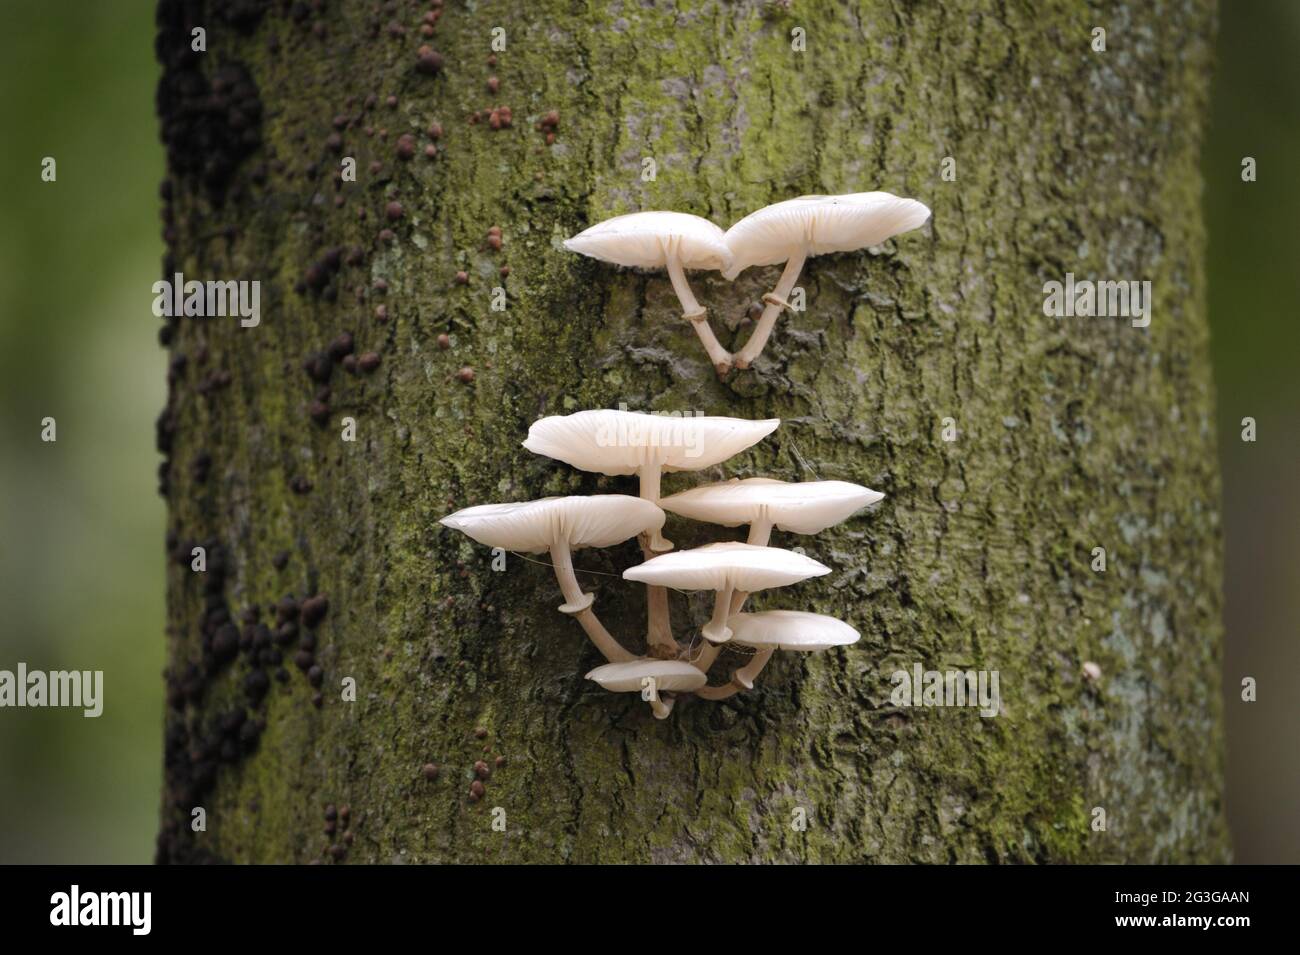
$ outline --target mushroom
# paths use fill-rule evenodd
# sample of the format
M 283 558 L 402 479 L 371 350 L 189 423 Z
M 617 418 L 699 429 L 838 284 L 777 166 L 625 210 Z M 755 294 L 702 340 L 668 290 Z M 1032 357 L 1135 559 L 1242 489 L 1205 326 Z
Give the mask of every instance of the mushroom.
M 640 479 L 640 496 L 648 501 L 659 501 L 661 473 L 704 469 L 720 463 L 756 444 L 780 425 L 780 419 L 752 420 L 716 416 L 666 415 L 601 409 L 541 418 L 533 423 L 522 446 L 534 453 L 561 460 L 574 467 L 611 476 L 637 474 Z M 655 534 L 653 549 L 657 552 L 671 550 L 672 544 Z
M 658 504 L 665 510 L 690 519 L 730 527 L 749 525 L 748 544 L 767 546 L 773 526 L 783 531 L 805 535 L 818 533 L 844 520 L 861 508 L 879 502 L 885 495 L 866 487 L 844 481 L 819 481 L 795 483 L 759 478 L 749 478 L 704 485 L 661 499 Z M 742 590 L 733 595 L 730 614 L 738 614 L 747 596 Z
M 647 698 L 657 719 L 664 719 L 670 714 L 674 700 L 663 701 L 659 695 L 660 691 L 692 691 L 703 687 L 706 681 L 705 674 L 690 664 L 681 661 L 645 659 L 631 662 L 611 663 L 596 668 L 586 674 L 586 678 L 599 683 L 604 689 L 615 692 L 649 691 Z
M 571 550 L 586 547 L 607 547 L 647 532 L 658 532 L 666 517 L 654 502 L 626 495 L 597 495 L 547 498 L 528 502 L 483 505 L 463 509 L 443 518 L 440 523 L 461 531 L 484 545 L 528 553 L 548 552 L 566 602 L 557 609 L 576 618 L 596 646 L 609 661 L 629 661 L 636 658 L 616 642 L 590 609 L 595 597 L 582 592 L 574 573 Z
M 702 659 L 707 657 L 707 663 L 695 662 L 702 670 L 707 671 L 717 653 L 717 646 L 729 640 L 733 634 L 727 623 L 733 590 L 749 592 L 782 586 L 830 573 L 830 568 L 806 556 L 782 549 L 731 542 L 711 544 L 685 551 L 661 555 L 624 571 L 624 579 L 687 590 L 712 590 L 716 592 L 713 616 L 701 632 L 712 646 L 704 649 Z
M 733 633 L 732 642 L 753 648 L 758 651 L 745 667 L 733 672 L 730 683 L 724 686 L 703 688 L 700 695 L 711 700 L 725 699 L 741 689 L 752 689 L 756 678 L 776 650 L 812 652 L 855 643 L 861 637 L 853 627 L 833 617 L 800 611 L 775 610 L 758 613 L 742 613 L 731 616 L 727 622 Z
M 697 416 L 677 417 L 604 409 L 543 418 L 533 423 L 523 446 L 532 452 L 560 460 L 580 469 L 611 475 L 639 475 L 641 499 L 658 502 L 662 471 L 696 470 L 712 466 L 756 444 L 780 425 L 780 419 L 754 421 L 725 417 Z M 648 589 L 648 639 L 653 652 L 674 657 L 678 650 L 670 632 L 667 592 L 654 584 Z M 656 527 L 641 538 L 646 560 L 673 548 Z
M 807 257 L 834 252 L 852 251 L 880 244 L 891 237 L 920 227 L 930 215 L 930 210 L 920 202 L 880 191 L 832 196 L 806 196 L 769 205 L 739 220 L 724 235 L 732 256 L 730 265 L 723 270 L 724 278 L 733 279 L 747 267 L 786 263 L 775 289 L 763 297 L 765 308 L 747 344 L 734 357 L 735 367 L 748 368 L 764 348 L 781 310 L 790 307 L 787 301 Z
M 567 250 L 619 265 L 654 269 L 665 268 L 683 310 L 683 317 L 691 322 L 718 374 L 723 375 L 730 371 L 732 355 L 718 342 L 707 320 L 707 313 L 695 298 L 684 273 L 685 269 L 722 270 L 730 265 L 731 257 L 721 229 L 713 223 L 695 215 L 666 211 L 649 211 L 614 217 L 589 228 L 563 243 Z
M 843 481 L 818 481 L 794 483 L 764 478 L 737 479 L 700 486 L 660 499 L 659 504 L 665 510 L 690 519 L 730 527 L 750 525 L 748 544 L 767 545 L 773 527 L 796 534 L 815 534 L 844 520 L 861 508 L 880 501 L 885 495 L 866 487 Z

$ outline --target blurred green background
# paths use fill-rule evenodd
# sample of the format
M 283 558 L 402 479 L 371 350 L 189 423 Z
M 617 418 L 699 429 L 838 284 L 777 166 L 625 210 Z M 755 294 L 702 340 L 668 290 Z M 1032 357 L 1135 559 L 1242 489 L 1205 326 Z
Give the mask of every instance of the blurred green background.
M 0 183 L 0 550 L 0 668 L 13 670 L 20 659 L 38 669 L 103 669 L 106 707 L 98 720 L 68 709 L 0 709 L 0 861 L 150 861 L 160 802 L 163 640 L 164 508 L 156 489 L 153 423 L 165 400 L 165 353 L 159 348 L 148 293 L 162 266 L 158 190 L 165 166 L 154 115 L 153 3 L 135 0 L 119 3 L 6 3 L 0 13 Z M 49 415 L 57 420 L 57 443 L 40 442 L 40 420 Z M 42 183 L 39 174 L 45 155 L 57 160 L 57 183 Z
M 162 254 L 157 188 L 165 170 L 154 115 L 153 3 L 5 4 L 0 40 L 0 182 L 0 559 L 0 667 L 104 669 L 108 706 L 97 721 L 68 710 L 0 710 L 0 862 L 146 862 L 151 860 L 161 781 L 164 513 L 156 488 L 153 423 L 165 400 L 165 360 L 149 305 Z M 1228 566 L 1224 696 L 1229 730 L 1229 807 L 1239 861 L 1300 861 L 1300 756 L 1300 698 L 1287 687 L 1284 673 L 1300 673 L 1299 502 L 1293 490 L 1300 467 L 1300 338 L 1295 311 L 1300 299 L 1300 204 L 1291 165 L 1300 148 L 1300 8 L 1293 0 L 1236 0 L 1223 4 L 1211 137 L 1205 156 L 1211 318 L 1217 381 Z M 1259 680 L 1259 702 L 1240 703 L 1241 676 Z M 39 181 L 43 156 L 58 159 L 58 183 Z M 58 442 L 40 442 L 40 420 L 57 418 Z M 1240 420 L 1257 418 L 1259 441 L 1242 443 Z M 1241 182 L 1242 157 L 1258 160 L 1258 182 Z
M 1228 801 L 1237 859 L 1242 862 L 1300 862 L 1300 698 L 1285 674 L 1300 674 L 1300 503 L 1295 492 L 1300 469 L 1300 201 L 1294 173 L 1300 149 L 1300 4 L 1292 0 L 1224 0 L 1220 6 L 1219 62 L 1215 85 L 1210 136 L 1203 159 L 1208 248 L 1209 302 L 1219 415 L 1219 440 L 1224 492 L 1223 519 L 1226 543 L 1226 594 L 1225 711 L 1228 734 Z M 1257 161 L 1258 181 L 1243 183 L 1240 164 L 1247 155 Z M 1241 678 L 1258 680 L 1258 701 L 1242 703 Z M 1242 418 L 1254 417 L 1259 432 L 1255 444 L 1242 442 Z

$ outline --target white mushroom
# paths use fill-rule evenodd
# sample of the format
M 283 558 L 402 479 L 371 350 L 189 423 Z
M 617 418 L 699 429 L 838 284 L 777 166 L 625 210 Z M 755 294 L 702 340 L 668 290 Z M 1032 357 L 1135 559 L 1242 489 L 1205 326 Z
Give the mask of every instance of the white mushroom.
M 748 543 L 762 546 L 768 542 L 772 528 L 799 534 L 815 534 L 844 520 L 861 508 L 880 501 L 885 495 L 866 487 L 843 481 L 818 481 L 794 483 L 762 478 L 737 479 L 700 486 L 660 499 L 660 506 L 665 510 L 690 519 L 730 527 L 750 525 Z
M 713 617 L 701 632 L 711 644 L 721 644 L 730 639 L 732 634 L 726 623 L 733 591 L 738 589 L 749 592 L 782 586 L 830 573 L 830 568 L 806 556 L 778 548 L 756 546 L 740 543 L 716 543 L 685 551 L 661 555 L 624 571 L 623 578 L 686 590 L 712 590 L 716 592 Z
M 789 307 L 787 301 L 807 257 L 834 252 L 852 251 L 880 244 L 891 237 L 920 227 L 930 215 L 930 210 L 920 202 L 880 191 L 832 196 L 806 196 L 773 204 L 750 214 L 732 226 L 724 236 L 733 257 L 722 275 L 731 280 L 747 267 L 785 263 L 785 268 L 773 292 L 764 296 L 765 308 L 748 342 L 734 357 L 735 367 L 746 368 L 757 358 L 766 344 L 781 310 Z
M 654 502 L 625 495 L 597 495 L 547 498 L 528 502 L 484 505 L 463 509 L 443 518 L 440 523 L 461 531 L 484 545 L 528 553 L 549 552 L 565 601 L 558 610 L 576 617 L 599 650 L 611 661 L 628 661 L 636 658 L 615 641 L 591 610 L 594 597 L 581 591 L 573 568 L 571 551 L 584 547 L 608 547 L 640 534 L 658 532 L 664 521 L 664 513 Z
M 721 376 L 731 369 L 731 354 L 720 345 L 708 323 L 706 310 L 696 300 L 684 274 L 685 269 L 723 270 L 730 265 L 731 256 L 721 229 L 713 223 L 695 215 L 665 211 L 649 211 L 618 216 L 595 225 L 564 242 L 565 249 L 604 261 L 624 266 L 666 270 L 683 310 L 683 317 L 692 323 L 715 368 Z
M 741 689 L 752 689 L 754 681 L 776 650 L 812 652 L 855 643 L 861 637 L 853 627 L 833 617 L 800 611 L 776 610 L 759 613 L 742 613 L 731 616 L 727 622 L 733 633 L 732 642 L 753 648 L 758 651 L 745 667 L 734 671 L 729 685 L 705 689 L 700 694 L 709 700 L 725 699 Z
M 640 478 L 640 497 L 658 502 L 661 473 L 703 469 L 718 464 L 756 444 L 780 425 L 780 419 L 752 420 L 727 417 L 659 415 L 617 410 L 589 410 L 563 416 L 544 417 L 534 422 L 522 446 L 535 453 L 557 459 L 580 469 L 613 476 L 635 474 Z M 671 543 L 657 542 L 656 550 L 671 549 Z
M 704 686 L 706 675 L 690 664 L 679 661 L 647 659 L 603 665 L 587 673 L 585 677 L 600 684 L 604 689 L 615 692 L 640 692 L 651 705 L 656 717 L 660 719 L 666 718 L 672 710 L 673 700 L 664 701 L 659 697 L 659 692 L 692 691 Z
M 534 453 L 554 458 L 581 469 L 613 476 L 638 474 L 641 499 L 658 502 L 662 472 L 701 469 L 715 465 L 754 445 L 780 425 L 780 419 L 754 421 L 725 417 L 656 415 L 605 409 L 542 418 L 532 424 L 523 446 Z M 670 632 L 667 593 L 662 587 L 648 586 L 648 638 L 652 653 L 674 657 L 678 650 Z M 641 539 L 646 560 L 673 547 L 655 527 Z
M 866 487 L 842 481 L 821 481 L 794 483 L 751 477 L 704 485 L 660 499 L 659 504 L 665 510 L 690 519 L 730 527 L 749 525 L 748 544 L 767 546 L 773 526 L 783 531 L 800 534 L 816 534 L 844 520 L 861 508 L 880 501 L 885 495 Z M 730 614 L 738 614 L 747 596 L 742 590 L 733 595 Z
M 758 613 L 743 613 L 732 616 L 727 622 L 733 631 L 733 642 L 761 650 L 777 650 L 815 652 L 838 646 L 850 645 L 860 640 L 860 634 L 850 625 L 830 616 L 807 612 L 787 610 L 774 610 Z

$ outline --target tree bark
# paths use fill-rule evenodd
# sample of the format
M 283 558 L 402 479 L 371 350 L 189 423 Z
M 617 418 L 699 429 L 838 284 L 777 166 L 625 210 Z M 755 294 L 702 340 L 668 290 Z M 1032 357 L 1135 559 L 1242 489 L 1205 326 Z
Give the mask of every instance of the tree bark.
M 416 3 L 161 2 L 159 111 L 168 152 L 164 277 L 260 280 L 261 324 L 218 317 L 167 319 L 172 389 L 158 428 L 169 517 L 167 770 L 158 859 L 172 862 L 1225 861 L 1219 690 L 1221 563 L 1198 167 L 1215 21 L 1211 0 L 1121 3 L 1094 12 L 1073 3 L 942 2 L 590 4 L 529 0 L 447 4 L 428 38 Z M 461 506 L 561 494 L 636 493 L 635 478 L 601 478 L 528 453 L 519 446 L 537 416 L 616 406 L 784 420 L 772 437 L 711 473 L 666 476 L 664 494 L 722 476 L 852 480 L 888 493 L 877 509 L 815 537 L 773 536 L 834 568 L 830 576 L 752 597 L 752 607 L 814 610 L 843 618 L 863 633 L 858 645 L 817 655 L 776 654 L 753 690 L 719 703 L 685 697 L 662 722 L 633 694 L 607 694 L 582 676 L 601 659 L 566 615 L 550 568 L 511 555 L 497 572 L 490 553 L 436 521 Z M 934 209 L 930 225 L 871 252 L 811 258 L 802 273 L 807 310 L 783 316 L 755 368 L 717 379 L 663 274 L 625 272 L 563 251 L 559 241 L 612 214 L 649 208 L 694 212 L 725 226 L 762 205 L 797 195 L 878 189 L 918 198 Z M 1003 712 L 894 706 L 891 674 L 913 667 L 998 670 Z M 1077 278 L 1152 280 L 1153 320 L 1043 317 L 1043 284 Z M 644 648 L 645 589 L 613 577 L 642 557 L 631 543 L 575 556 L 606 626 L 633 649 Z M 722 344 L 736 351 L 753 327 L 747 315 L 781 270 L 690 276 Z M 320 624 L 262 648 L 279 600 L 328 596 Z M 669 596 L 680 638 L 707 621 L 712 595 Z M 380 366 L 353 374 L 323 352 L 344 331 Z M 683 548 L 740 534 L 670 518 L 664 534 Z M 307 633 L 320 688 L 294 662 Z M 469 795 L 479 759 L 491 770 L 481 800 Z M 191 571 L 192 547 L 207 544 L 207 572 Z M 344 157 L 356 158 L 357 182 L 336 181 Z M 193 26 L 207 29 L 207 52 L 191 51 Z M 1106 51 L 1091 49 L 1093 27 L 1106 29 Z M 495 26 L 507 41 L 490 64 Z M 326 805 L 350 809 L 329 826 Z

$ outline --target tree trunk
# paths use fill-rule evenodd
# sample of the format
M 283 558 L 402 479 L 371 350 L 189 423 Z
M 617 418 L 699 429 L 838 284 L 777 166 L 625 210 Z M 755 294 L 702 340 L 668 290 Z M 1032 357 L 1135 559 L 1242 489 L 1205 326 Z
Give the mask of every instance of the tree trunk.
M 260 280 L 261 324 L 225 317 L 167 319 L 163 336 L 173 356 L 169 404 L 158 425 L 169 514 L 167 766 L 159 860 L 416 862 L 907 861 L 1225 861 L 1220 714 L 1220 538 L 1198 174 L 1214 23 L 1211 0 L 1118 4 L 1098 16 L 1073 3 L 950 2 L 573 4 L 542 0 L 446 4 L 429 38 L 417 3 L 161 2 L 159 110 L 168 154 L 165 278 Z M 754 597 L 754 605 L 831 613 L 862 631 L 858 645 L 817 655 L 777 654 L 753 690 L 719 703 L 688 697 L 662 722 L 633 694 L 607 694 L 582 676 L 601 659 L 566 615 L 550 568 L 512 555 L 495 571 L 490 553 L 436 520 L 467 505 L 592 492 L 636 493 L 635 478 L 601 478 L 528 453 L 519 445 L 537 416 L 616 406 L 784 420 L 776 434 L 717 470 L 665 477 L 664 494 L 724 476 L 851 480 L 888 493 L 880 506 L 816 537 L 773 536 L 833 567 L 829 576 Z M 875 190 L 913 196 L 933 207 L 932 223 L 871 252 L 811 258 L 800 278 L 808 308 L 783 318 L 757 366 L 718 380 L 664 275 L 623 271 L 563 251 L 559 241 L 616 212 L 672 208 L 726 225 L 765 204 L 803 194 Z M 891 675 L 914 666 L 999 671 L 1002 713 L 895 705 Z M 1153 282 L 1153 320 L 1043 317 L 1043 286 L 1075 277 Z M 609 630 L 635 650 L 644 647 L 645 589 L 613 577 L 642 557 L 631 543 L 575 556 Z M 779 266 L 690 276 L 723 344 L 737 350 L 753 327 L 748 311 L 781 274 Z M 263 648 L 282 597 L 328 596 L 324 619 Z M 381 363 L 369 373 L 320 355 L 345 330 Z M 707 621 L 712 597 L 670 595 L 678 638 Z M 744 535 L 670 518 L 665 534 L 680 548 Z M 469 795 L 479 759 L 491 769 L 480 801 Z M 356 159 L 356 182 L 337 181 L 344 157 Z M 193 547 L 207 545 L 207 571 L 192 571 Z M 206 28 L 207 52 L 191 51 L 192 27 Z M 350 812 L 327 825 L 327 804 Z

